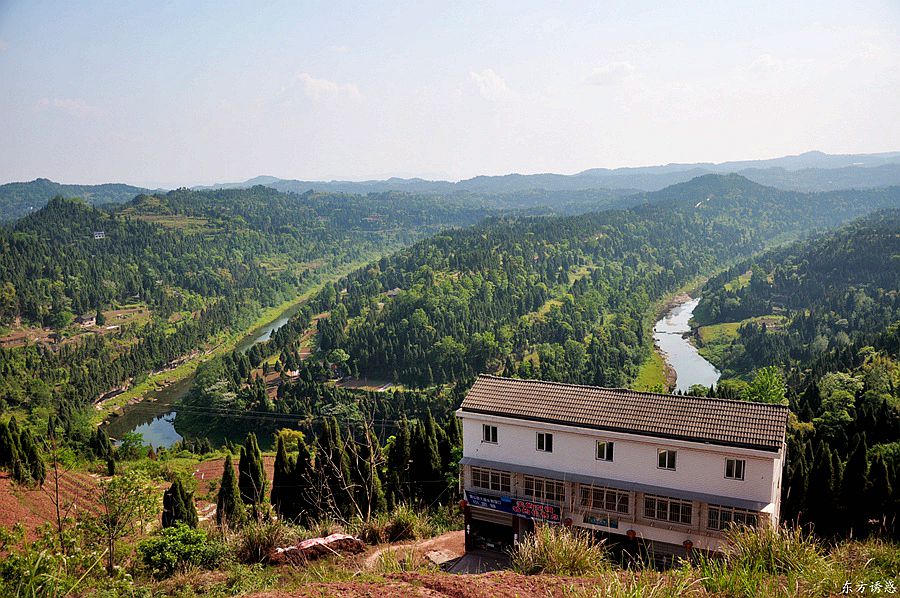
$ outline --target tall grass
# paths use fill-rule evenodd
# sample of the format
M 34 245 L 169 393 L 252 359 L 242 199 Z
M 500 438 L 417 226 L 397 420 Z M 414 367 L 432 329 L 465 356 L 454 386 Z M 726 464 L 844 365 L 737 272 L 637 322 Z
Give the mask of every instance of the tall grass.
M 400 504 L 389 512 L 376 514 L 367 521 L 358 520 L 350 525 L 348 533 L 353 533 L 368 544 L 378 544 L 428 538 L 461 527 L 461 522 L 444 510 L 428 511 L 428 512 L 417 510 L 407 504 Z
M 696 568 L 704 588 L 712 593 L 739 597 L 810 596 L 827 595 L 843 584 L 842 571 L 815 538 L 799 528 L 762 526 L 758 527 L 734 527 L 726 533 L 727 544 L 722 556 L 699 555 Z
M 611 566 L 605 546 L 601 543 L 596 543 L 587 531 L 562 526 L 538 525 L 533 533 L 529 534 L 510 551 L 510 559 L 513 570 L 527 575 L 542 574 L 577 576 L 590 576 L 609 570 Z

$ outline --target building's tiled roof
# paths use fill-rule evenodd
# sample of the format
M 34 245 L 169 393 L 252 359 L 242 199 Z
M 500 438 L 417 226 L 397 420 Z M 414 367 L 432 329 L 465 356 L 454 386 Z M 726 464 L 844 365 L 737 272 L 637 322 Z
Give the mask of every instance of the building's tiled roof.
M 477 380 L 461 404 L 462 411 L 666 438 L 775 451 L 780 449 L 784 440 L 789 409 L 785 406 L 759 403 L 632 391 L 532 380 L 514 379 L 482 375 Z

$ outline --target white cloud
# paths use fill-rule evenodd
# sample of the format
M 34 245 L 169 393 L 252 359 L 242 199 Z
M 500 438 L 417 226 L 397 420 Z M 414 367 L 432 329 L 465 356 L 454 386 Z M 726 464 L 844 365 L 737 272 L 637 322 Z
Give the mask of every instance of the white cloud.
M 593 69 L 592 73 L 585 79 L 586 83 L 604 86 L 617 85 L 629 80 L 635 76 L 636 69 L 630 62 L 622 61 L 615 61 L 600 66 Z
M 313 77 L 309 74 L 304 72 L 297 75 L 297 79 L 302 85 L 307 96 L 314 99 L 325 97 L 345 96 L 358 99 L 361 95 L 357 85 L 350 83 L 340 84 L 331 80 Z
M 5 40 L 1 39 L 0 40 L 0 52 L 2 52 L 6 50 L 9 46 L 9 45 Z
M 349 54 L 351 51 L 351 47 L 344 45 L 332 45 L 328 47 L 330 51 L 337 54 Z
M 499 101 L 510 98 L 514 95 L 507 85 L 504 79 L 497 74 L 492 68 L 487 68 L 479 72 L 470 71 L 470 77 L 476 84 L 481 95 L 486 99 L 492 101 Z
M 35 111 L 56 110 L 78 117 L 85 117 L 93 115 L 97 112 L 97 108 L 88 104 L 85 100 L 78 98 L 41 98 L 35 105 Z

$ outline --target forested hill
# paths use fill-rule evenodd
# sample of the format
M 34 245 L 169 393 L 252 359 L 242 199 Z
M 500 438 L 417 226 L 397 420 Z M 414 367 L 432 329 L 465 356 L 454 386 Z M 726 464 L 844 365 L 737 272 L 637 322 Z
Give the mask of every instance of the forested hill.
M 710 175 L 645 196 L 641 207 L 563 218 L 497 219 L 472 228 L 441 234 L 357 271 L 338 284 L 326 288 L 315 300 L 313 310 L 331 313 L 317 325 L 319 348 L 324 354 L 341 348 L 350 366 L 364 374 L 388 377 L 413 386 L 463 379 L 485 370 L 547 379 L 621 387 L 631 379 L 650 346 L 644 324 L 653 302 L 699 275 L 715 271 L 727 262 L 751 255 L 776 242 L 798 237 L 813 229 L 831 227 L 900 199 L 900 189 L 806 194 L 768 189 L 735 175 Z
M 43 207 L 55 196 L 78 197 L 93 205 L 127 202 L 139 194 L 149 192 L 145 189 L 123 184 L 73 185 L 56 183 L 47 179 L 40 178 L 29 182 L 19 182 L 0 185 L 0 221 L 17 219 Z
M 472 224 L 488 213 L 482 205 L 442 203 L 433 198 L 414 202 L 407 196 L 360 197 L 311 194 L 289 196 L 261 186 L 247 190 L 204 192 L 180 190 L 158 195 L 141 195 L 116 209 L 99 209 L 77 199 L 54 198 L 46 207 L 0 229 L 0 328 L 13 327 L 14 332 L 43 340 L 24 346 L 0 347 L 0 394 L 7 403 L 17 404 L 56 393 L 82 405 L 137 375 L 168 366 L 223 333 L 233 333 L 250 324 L 263 308 L 284 303 L 340 266 L 377 257 L 444 228 Z M 104 312 L 115 319 L 85 331 L 71 324 L 74 316 Z M 55 351 L 48 351 L 44 326 L 56 331 Z
M 876 344 L 888 326 L 900 320 L 900 210 L 894 209 L 876 213 L 849 224 L 836 231 L 768 252 L 761 256 L 739 264 L 709 281 L 703 291 L 703 298 L 695 313 L 706 351 L 727 374 L 741 375 L 763 365 L 775 364 L 786 369 L 803 369 L 828 361 L 847 367 L 858 349 L 867 344 Z

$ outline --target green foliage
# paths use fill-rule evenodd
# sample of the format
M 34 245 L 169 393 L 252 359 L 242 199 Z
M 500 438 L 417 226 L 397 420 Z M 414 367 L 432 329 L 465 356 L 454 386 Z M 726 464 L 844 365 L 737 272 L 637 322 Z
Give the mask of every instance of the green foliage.
M 265 494 L 267 485 L 262 457 L 255 434 L 249 433 L 243 447 L 242 446 L 238 468 L 238 484 L 241 500 L 247 505 L 257 505 L 261 503 Z
M 511 566 L 514 571 L 528 575 L 544 574 L 549 575 L 582 576 L 593 576 L 610 569 L 611 564 L 605 547 L 600 543 L 596 543 L 586 531 L 561 526 L 545 525 L 537 525 L 534 532 L 527 535 L 511 549 L 510 556 Z
M 752 381 L 743 394 L 742 398 L 748 401 L 775 404 L 787 405 L 787 400 L 786 396 L 787 388 L 784 378 L 780 371 L 775 367 L 766 367 L 757 371 Z
M 192 494 L 186 491 L 180 479 L 176 479 L 169 488 L 164 492 L 163 501 L 162 526 L 168 528 L 177 525 L 185 525 L 192 528 L 196 528 L 199 522 L 197 513 L 194 503 Z
M 222 477 L 217 497 L 216 521 L 221 526 L 231 526 L 238 525 L 244 520 L 244 506 L 241 498 L 240 491 L 232 460 L 230 451 L 225 458 Z
M 180 569 L 191 567 L 200 567 L 210 569 L 217 567 L 225 558 L 227 549 L 224 545 L 211 539 L 204 530 L 195 529 L 178 521 L 174 526 L 165 528 L 157 535 L 141 542 L 138 547 L 138 551 L 144 564 L 149 568 L 154 576 L 159 577 L 170 576 Z

